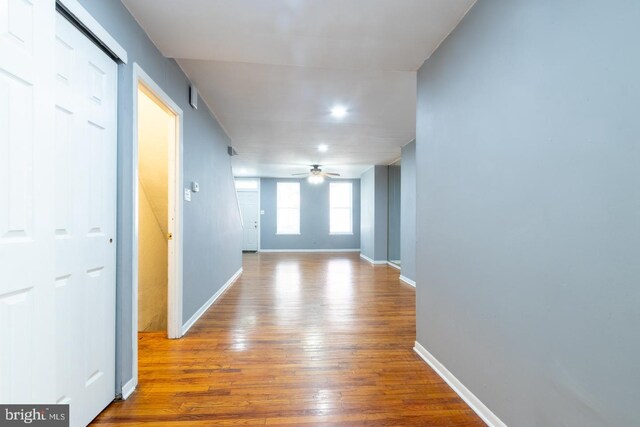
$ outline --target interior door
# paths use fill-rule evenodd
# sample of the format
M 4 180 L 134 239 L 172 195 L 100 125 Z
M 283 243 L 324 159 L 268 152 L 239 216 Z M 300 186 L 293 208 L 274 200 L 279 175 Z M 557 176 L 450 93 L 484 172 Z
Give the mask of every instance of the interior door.
M 52 55 L 55 9 L 54 0 L 36 0 L 30 1 L 0 0 L 0 403 L 41 403 L 54 401 L 55 363 L 54 350 L 54 223 L 52 214 L 54 165 L 51 161 L 54 152 L 50 137 L 53 126 Z
M 117 64 L 63 17 L 59 13 L 56 17 L 55 40 L 55 129 L 53 143 L 55 150 L 54 208 L 55 224 L 51 232 L 55 237 L 55 285 L 57 377 L 55 398 L 58 403 L 70 403 L 71 425 L 86 425 L 106 406 L 112 401 L 115 395 L 115 247 L 116 179 L 116 130 Z
M 259 231 L 258 224 L 258 199 L 259 193 L 256 191 L 239 191 L 238 195 L 243 221 L 243 250 L 248 251 L 258 251 L 258 235 Z
M 116 65 L 93 44 L 56 13 L 54 0 L 0 0 L 0 167 L 0 403 L 70 403 L 71 425 L 85 425 L 114 398 L 115 340 L 115 230 L 116 77 Z

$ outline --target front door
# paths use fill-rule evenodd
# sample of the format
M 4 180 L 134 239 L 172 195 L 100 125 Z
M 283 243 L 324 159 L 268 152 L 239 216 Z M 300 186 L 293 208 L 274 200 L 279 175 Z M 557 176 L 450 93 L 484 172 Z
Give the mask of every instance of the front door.
M 259 193 L 256 191 L 238 191 L 238 195 L 243 221 L 243 251 L 258 251 L 258 235 L 259 231 L 258 224 L 258 201 Z

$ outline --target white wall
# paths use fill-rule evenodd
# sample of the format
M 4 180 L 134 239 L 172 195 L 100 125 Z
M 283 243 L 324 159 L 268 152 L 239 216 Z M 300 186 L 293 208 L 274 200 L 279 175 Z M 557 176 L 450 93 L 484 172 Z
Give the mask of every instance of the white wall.
M 139 184 L 139 193 L 140 197 L 139 208 L 139 244 L 138 297 L 138 331 L 167 331 L 167 298 L 168 278 L 167 271 L 168 265 L 167 254 L 168 246 L 165 233 L 160 225 L 159 221 L 152 208 L 146 191 L 143 186 Z

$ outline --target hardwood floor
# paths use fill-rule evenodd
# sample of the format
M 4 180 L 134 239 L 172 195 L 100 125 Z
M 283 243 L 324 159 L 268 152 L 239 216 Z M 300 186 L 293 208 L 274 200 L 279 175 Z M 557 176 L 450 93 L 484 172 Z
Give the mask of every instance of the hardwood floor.
M 412 350 L 415 339 L 415 290 L 398 279 L 398 270 L 388 267 L 374 267 L 360 260 L 358 254 L 269 254 L 245 254 L 243 275 L 181 340 L 167 340 L 163 334 L 145 333 L 139 336 L 139 386 L 129 400 L 112 403 L 94 422 L 98 424 L 138 425 L 145 423 L 152 425 L 408 425 L 431 426 L 485 426 L 472 411 Z

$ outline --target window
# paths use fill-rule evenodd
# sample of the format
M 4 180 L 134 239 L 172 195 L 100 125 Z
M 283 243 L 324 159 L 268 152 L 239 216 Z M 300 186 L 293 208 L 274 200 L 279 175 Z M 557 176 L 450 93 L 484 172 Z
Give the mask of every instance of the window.
M 235 181 L 236 191 L 251 190 L 257 190 L 258 188 L 258 180 L 257 180 L 236 179 Z
M 300 234 L 300 184 L 296 182 L 277 182 L 277 234 Z
M 353 230 L 352 215 L 352 183 L 338 183 L 332 182 L 330 185 L 330 234 L 352 234 Z

